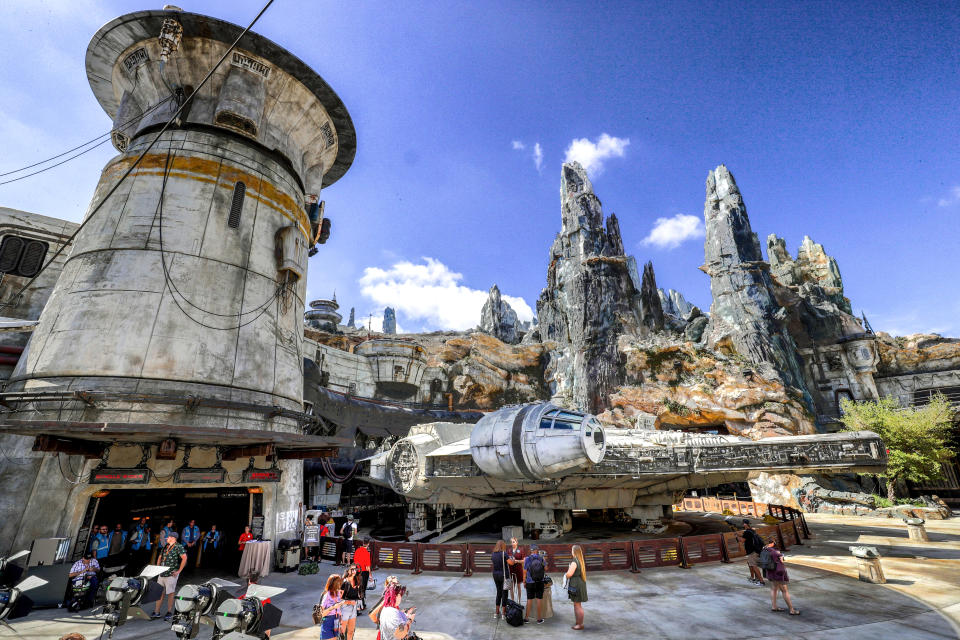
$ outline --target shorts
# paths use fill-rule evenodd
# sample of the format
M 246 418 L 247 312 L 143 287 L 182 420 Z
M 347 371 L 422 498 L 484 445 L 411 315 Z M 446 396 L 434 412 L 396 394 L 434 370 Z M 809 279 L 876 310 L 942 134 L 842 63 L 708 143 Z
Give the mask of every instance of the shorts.
M 747 566 L 754 567 L 758 567 L 759 555 L 757 552 L 754 552 L 746 555 Z
M 353 553 L 354 549 L 354 543 L 353 539 L 344 539 L 343 544 L 343 552 L 348 553 Z
M 357 604 L 344 604 L 340 609 L 340 615 L 342 622 L 346 622 L 357 617 Z
M 538 581 L 536 582 L 531 582 L 525 583 L 526 592 L 528 600 L 533 599 L 542 599 L 544 594 L 544 581 Z
M 172 575 L 168 576 L 162 576 L 157 578 L 158 583 L 164 587 L 164 593 L 168 595 L 176 592 L 177 583 L 179 575 Z

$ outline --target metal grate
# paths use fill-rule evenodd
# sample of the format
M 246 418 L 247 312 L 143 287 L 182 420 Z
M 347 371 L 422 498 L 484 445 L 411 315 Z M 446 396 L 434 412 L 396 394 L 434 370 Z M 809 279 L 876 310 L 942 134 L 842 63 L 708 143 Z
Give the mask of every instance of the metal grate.
M 228 227 L 233 228 L 238 228 L 244 200 L 246 187 L 242 181 L 238 181 L 235 185 L 232 203 L 228 219 Z
M 31 277 L 37 274 L 41 269 L 47 250 L 47 244 L 37 241 L 29 241 L 19 262 L 19 269 L 20 275 L 27 277 Z
M 0 246 L 0 272 L 5 273 L 13 273 L 17 268 L 25 243 L 24 239 L 17 236 L 5 235 Z

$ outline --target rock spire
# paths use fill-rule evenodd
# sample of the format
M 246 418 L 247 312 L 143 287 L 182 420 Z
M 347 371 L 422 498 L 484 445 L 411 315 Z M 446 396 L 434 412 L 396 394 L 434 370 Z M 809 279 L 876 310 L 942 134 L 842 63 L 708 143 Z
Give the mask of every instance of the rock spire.
M 482 308 L 480 326 L 481 331 L 495 337 L 506 344 L 516 344 L 520 342 L 521 336 L 519 331 L 520 325 L 517 315 L 508 302 L 502 299 L 499 287 L 495 283 L 489 290 L 488 297 Z
M 769 264 L 764 261 L 757 235 L 752 231 L 746 208 L 733 176 L 725 166 L 721 165 L 709 173 L 706 183 L 705 221 L 706 225 L 705 262 L 701 268 L 710 276 L 713 301 L 707 336 L 710 347 L 737 352 L 756 366 L 763 377 L 781 379 L 784 383 L 805 391 L 805 387 L 794 342 L 781 323 L 780 318 L 784 313 L 774 296 Z
M 390 307 L 386 307 L 384 311 L 382 327 L 382 332 L 387 335 L 392 335 L 396 334 L 396 314 L 394 309 Z

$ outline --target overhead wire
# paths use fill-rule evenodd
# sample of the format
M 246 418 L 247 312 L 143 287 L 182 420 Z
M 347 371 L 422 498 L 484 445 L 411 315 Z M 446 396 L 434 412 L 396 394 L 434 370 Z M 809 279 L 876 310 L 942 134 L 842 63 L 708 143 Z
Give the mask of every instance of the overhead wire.
M 166 131 L 176 122 L 185 109 L 191 102 L 233 50 L 242 38 L 249 31 L 272 4 L 275 0 L 268 0 L 264 6 L 247 27 L 243 29 L 237 37 L 220 58 L 208 72 L 190 95 L 178 108 L 148 145 L 101 200 L 97 204 L 68 239 L 64 242 L 47 262 L 19 290 L 9 301 L 0 304 L 0 309 L 11 306 L 63 252 L 97 213 L 125 180 L 140 164 L 145 157 L 153 148 Z

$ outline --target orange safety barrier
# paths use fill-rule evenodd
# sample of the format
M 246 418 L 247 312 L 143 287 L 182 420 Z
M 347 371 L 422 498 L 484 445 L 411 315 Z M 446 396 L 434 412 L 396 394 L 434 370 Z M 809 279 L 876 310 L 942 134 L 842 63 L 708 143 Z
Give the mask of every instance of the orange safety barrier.
M 420 573 L 418 565 L 419 555 L 416 543 L 396 543 L 375 541 L 374 546 L 374 553 L 372 559 L 373 569 L 382 568 L 390 568 L 410 570 L 416 573 Z
M 724 550 L 724 562 L 728 562 L 733 558 L 742 557 L 746 555 L 745 546 L 744 542 L 741 536 L 741 532 L 728 532 L 722 534 Z
M 768 526 L 758 527 L 754 529 L 764 542 L 765 545 L 772 541 L 776 544 L 777 548 L 781 550 L 785 550 L 784 542 L 780 532 L 779 525 L 770 525 Z
M 797 529 L 796 520 L 791 520 L 778 525 L 781 537 L 783 540 L 786 548 L 796 545 L 802 545 L 798 528 Z
M 687 567 L 693 564 L 720 561 L 723 559 L 723 541 L 722 534 L 707 534 L 709 535 L 689 536 L 680 537 L 680 541 L 683 553 L 683 566 Z
M 667 566 L 676 566 L 682 563 L 679 539 L 675 538 L 669 539 L 658 539 L 638 541 L 633 541 L 633 554 L 635 565 L 637 569 Z
M 418 571 L 445 571 L 466 573 L 468 569 L 467 558 L 467 544 L 426 544 L 422 543 L 417 545 L 418 555 Z

